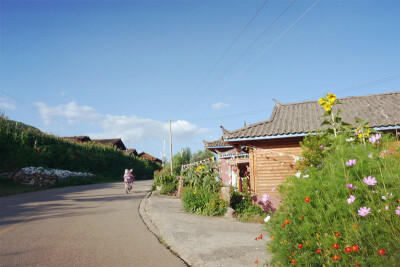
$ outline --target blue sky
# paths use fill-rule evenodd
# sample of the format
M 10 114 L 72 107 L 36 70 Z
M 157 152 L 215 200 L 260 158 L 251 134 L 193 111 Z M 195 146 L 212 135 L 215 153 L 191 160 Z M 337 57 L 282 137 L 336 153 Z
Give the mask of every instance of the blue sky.
M 203 148 L 202 140 L 213 141 L 221 137 L 220 124 L 229 130 L 270 118 L 274 104 L 273 97 L 284 104 L 317 99 L 325 93 L 334 92 L 340 97 L 400 91 L 400 1 L 368 1 L 296 0 L 278 20 L 275 20 L 293 1 L 269 0 L 231 47 L 227 50 L 264 3 L 260 1 L 14 1 L 0 1 L 1 22 L 0 41 L 0 108 L 12 119 L 32 125 L 46 132 L 61 136 L 88 135 L 92 138 L 122 138 L 125 144 L 159 157 L 165 139 L 167 156 L 169 152 L 168 120 L 173 119 L 173 153 L 179 152 L 182 147 L 190 147 L 193 152 Z M 355 87 L 372 81 L 378 81 L 366 86 Z M 224 57 L 213 67 L 225 51 Z

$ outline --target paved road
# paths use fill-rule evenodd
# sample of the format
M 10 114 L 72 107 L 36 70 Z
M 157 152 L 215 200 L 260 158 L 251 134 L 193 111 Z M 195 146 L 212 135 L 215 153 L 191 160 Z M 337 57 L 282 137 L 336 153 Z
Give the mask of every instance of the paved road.
M 114 183 L 82 186 L 54 189 L 0 198 L 0 266 L 146 266 L 186 266 L 183 262 L 158 242 L 157 238 L 147 229 L 140 217 L 138 210 L 140 202 L 150 188 L 151 181 L 135 181 L 133 193 L 127 194 L 123 193 L 123 183 Z

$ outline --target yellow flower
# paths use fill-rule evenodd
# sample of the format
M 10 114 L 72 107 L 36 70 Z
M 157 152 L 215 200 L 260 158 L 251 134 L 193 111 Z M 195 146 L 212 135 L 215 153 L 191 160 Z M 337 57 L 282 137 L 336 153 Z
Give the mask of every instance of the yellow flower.
M 328 102 L 326 102 L 323 106 L 326 111 L 330 111 L 332 108 L 330 103 Z
M 204 166 L 200 166 L 196 168 L 196 172 L 197 171 L 204 169 Z
M 330 94 L 327 95 L 327 98 L 330 104 L 333 105 L 335 103 L 336 99 L 336 95 L 330 93 Z
M 193 193 L 194 194 L 196 194 L 195 190 Z
M 363 134 L 361 133 L 360 133 L 356 135 L 360 138 L 363 138 Z
M 326 100 L 322 98 L 321 97 L 318 101 L 318 103 L 322 106 L 324 106 L 326 102 Z
M 316 237 L 319 238 L 319 234 L 317 233 L 316 232 Z

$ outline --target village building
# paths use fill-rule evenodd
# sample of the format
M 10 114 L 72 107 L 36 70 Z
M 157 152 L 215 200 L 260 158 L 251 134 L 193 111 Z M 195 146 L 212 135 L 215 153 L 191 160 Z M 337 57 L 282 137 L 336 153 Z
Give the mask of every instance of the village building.
M 305 136 L 315 132 L 322 128 L 321 124 L 324 119 L 323 115 L 325 111 L 317 101 L 313 101 L 284 104 L 275 100 L 275 105 L 270 119 L 249 125 L 236 130 L 230 131 L 221 126 L 223 133 L 222 137 L 225 143 L 230 145 L 238 150 L 248 150 L 249 156 L 250 186 L 252 195 L 257 196 L 264 194 L 279 197 L 278 187 L 288 176 L 295 173 L 295 164 L 302 155 L 302 149 L 299 144 Z M 342 110 L 341 116 L 345 122 L 358 126 L 354 118 L 358 118 L 369 121 L 369 127 L 381 132 L 399 130 L 400 126 L 396 120 L 400 120 L 400 92 L 388 93 L 355 97 L 348 97 L 340 99 L 341 104 L 334 106 L 333 111 Z
M 144 159 L 148 161 L 155 162 L 162 164 L 162 161 L 159 159 L 145 152 L 142 152 L 138 154 L 138 157 Z

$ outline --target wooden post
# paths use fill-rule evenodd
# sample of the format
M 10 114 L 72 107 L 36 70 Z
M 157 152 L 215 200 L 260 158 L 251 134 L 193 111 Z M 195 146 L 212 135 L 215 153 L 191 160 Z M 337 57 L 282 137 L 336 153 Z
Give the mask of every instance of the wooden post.
M 169 120 L 169 129 L 170 145 L 170 163 L 171 171 L 171 175 L 173 175 L 173 164 L 172 149 L 172 140 L 171 125 L 171 120 Z

